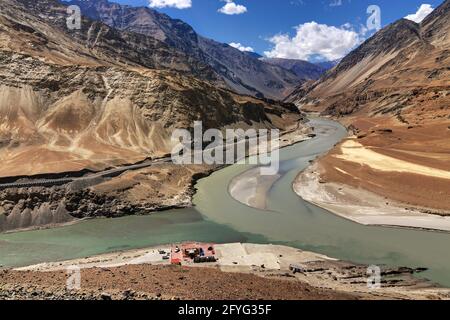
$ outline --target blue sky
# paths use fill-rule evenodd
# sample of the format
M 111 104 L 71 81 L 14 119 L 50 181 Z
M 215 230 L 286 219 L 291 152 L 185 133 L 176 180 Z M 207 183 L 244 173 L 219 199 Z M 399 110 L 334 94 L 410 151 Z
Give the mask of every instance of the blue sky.
M 186 8 L 180 9 L 167 7 L 155 9 L 174 18 L 178 18 L 187 22 L 200 34 L 221 42 L 241 44 L 243 48 L 252 49 L 258 53 L 276 57 L 293 58 L 301 58 L 309 60 L 330 60 L 341 55 L 372 34 L 363 29 L 368 19 L 367 8 L 371 5 L 378 5 L 381 10 L 381 25 L 384 26 L 394 21 L 411 14 L 415 14 L 424 3 L 431 6 L 421 8 L 427 12 L 439 5 L 443 0 L 151 0 L 155 5 L 163 6 L 171 3 Z M 110 1 L 137 6 L 145 6 L 149 4 L 149 0 L 110 0 Z M 242 12 L 239 14 L 224 14 L 218 10 L 228 4 L 228 12 Z M 321 38 L 321 44 L 316 43 L 315 39 Z

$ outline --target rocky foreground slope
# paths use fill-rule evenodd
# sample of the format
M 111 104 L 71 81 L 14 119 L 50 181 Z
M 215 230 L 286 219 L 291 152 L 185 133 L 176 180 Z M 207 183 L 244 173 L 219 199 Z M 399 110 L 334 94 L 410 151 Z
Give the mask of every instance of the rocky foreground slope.
M 66 272 L 30 272 L 0 271 L 0 299 L 5 300 L 138 300 L 257 300 L 265 299 L 270 300 L 355 300 L 363 297 L 359 295 L 333 291 L 329 289 L 316 288 L 303 282 L 286 280 L 287 277 L 259 277 L 253 274 L 227 273 L 211 268 L 195 268 L 167 267 L 144 265 L 126 267 L 82 270 L 82 290 L 67 290 L 65 285 L 67 280 Z
M 321 183 L 332 182 L 370 191 L 380 196 L 382 203 L 393 204 L 404 209 L 416 209 L 423 213 L 450 215 L 450 181 L 445 172 L 450 172 L 450 23 L 450 1 L 446 0 L 420 24 L 403 19 L 384 28 L 343 59 L 340 64 L 315 83 L 300 87 L 288 100 L 293 101 L 304 110 L 314 111 L 335 117 L 348 126 L 353 136 L 320 161 L 318 168 Z M 350 194 L 344 196 L 344 200 L 355 198 Z M 333 194 L 343 193 L 337 190 Z

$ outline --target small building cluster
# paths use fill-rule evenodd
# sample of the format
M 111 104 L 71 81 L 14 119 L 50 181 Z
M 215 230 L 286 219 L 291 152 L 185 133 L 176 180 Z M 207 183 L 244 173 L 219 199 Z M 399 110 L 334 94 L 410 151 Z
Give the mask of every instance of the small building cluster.
M 170 256 L 171 264 L 177 265 L 190 264 L 209 263 L 213 263 L 217 262 L 216 253 L 213 244 L 198 243 L 194 242 L 190 242 L 188 243 L 184 243 L 180 245 L 172 245 L 171 252 Z

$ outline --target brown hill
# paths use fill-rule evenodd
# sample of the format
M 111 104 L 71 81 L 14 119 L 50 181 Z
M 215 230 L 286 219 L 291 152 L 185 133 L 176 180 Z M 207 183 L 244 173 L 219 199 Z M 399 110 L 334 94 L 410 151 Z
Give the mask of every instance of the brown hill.
M 335 182 L 365 189 L 382 196 L 374 206 L 395 201 L 400 208 L 413 207 L 425 212 L 450 215 L 450 186 L 448 175 L 436 173 L 450 172 L 450 25 L 450 0 L 446 0 L 420 24 L 403 19 L 384 28 L 343 59 L 340 64 L 315 83 L 308 83 L 299 88 L 288 98 L 304 110 L 316 111 L 336 117 L 355 134 L 318 163 L 322 182 Z M 343 192 L 336 191 L 337 198 L 341 197 Z M 356 198 L 348 194 L 347 199 Z
M 174 128 L 189 128 L 195 120 L 203 120 L 205 128 L 222 128 L 228 126 L 286 127 L 299 118 L 299 113 L 288 119 L 284 116 L 296 108 L 241 96 L 220 88 L 220 81 L 210 67 L 152 37 L 114 29 L 102 23 L 83 18 L 82 29 L 73 31 L 66 29 L 66 7 L 53 0 L 3 0 L 0 4 L 0 140 L 1 176 L 8 176 L 77 170 L 83 168 L 100 169 L 121 163 L 136 162 L 146 158 L 164 155 L 171 150 L 170 135 Z

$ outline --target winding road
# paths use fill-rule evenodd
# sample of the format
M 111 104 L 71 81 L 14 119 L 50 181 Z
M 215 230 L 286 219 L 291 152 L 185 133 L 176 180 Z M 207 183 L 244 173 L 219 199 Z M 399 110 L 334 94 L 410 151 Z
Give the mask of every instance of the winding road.
M 122 166 L 93 173 L 80 177 L 79 176 L 81 172 L 59 173 L 65 177 L 48 179 L 43 178 L 21 177 L 20 182 L 0 183 L 0 190 L 12 188 L 41 187 L 46 187 L 59 186 L 75 182 L 84 182 L 91 183 L 95 181 L 95 179 L 110 178 L 115 177 L 127 171 L 140 169 L 163 163 L 173 163 L 172 157 L 166 157 L 153 160 L 149 160 L 136 164 Z M 229 143 L 215 147 L 208 147 L 200 151 L 194 151 L 192 155 L 203 152 L 208 150 L 215 149 L 222 151 L 222 149 L 225 155 L 229 150 L 229 149 L 237 147 L 245 143 L 249 143 L 253 142 L 257 143 L 258 139 L 267 138 L 266 134 L 261 136 L 255 136 L 238 137 L 238 140 L 233 143 Z M 237 162 L 244 158 L 238 158 L 234 160 Z M 292 131 L 286 131 L 282 136 L 290 132 Z M 12 177 L 4 177 L 3 179 L 14 178 Z M 48 175 L 52 175 L 50 172 Z
M 171 163 L 171 157 L 158 159 L 146 161 L 138 164 L 128 165 L 114 168 L 94 173 L 81 177 L 68 177 L 52 179 L 31 179 L 27 181 L 16 182 L 0 184 L 0 190 L 4 189 L 13 188 L 36 187 L 47 187 L 58 186 L 70 183 L 77 182 L 89 182 L 99 178 L 109 178 L 117 176 L 124 172 L 132 170 L 136 170 L 149 167 L 157 164 L 166 163 Z M 77 173 L 71 173 L 74 175 Z

